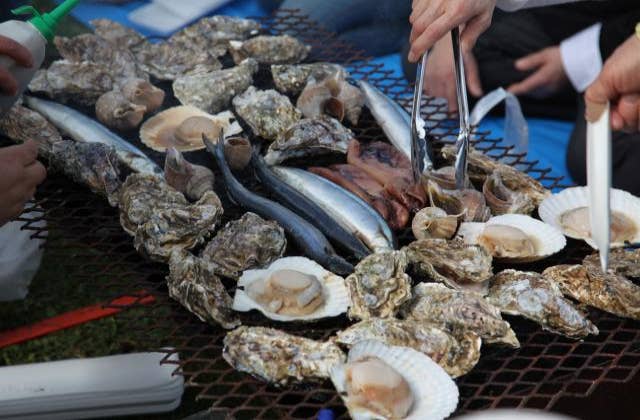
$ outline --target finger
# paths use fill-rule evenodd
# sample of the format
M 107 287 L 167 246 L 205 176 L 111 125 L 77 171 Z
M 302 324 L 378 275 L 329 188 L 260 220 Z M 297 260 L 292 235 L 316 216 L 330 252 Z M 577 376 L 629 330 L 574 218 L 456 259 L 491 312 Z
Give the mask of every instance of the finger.
M 531 70 L 539 67 L 546 62 L 546 56 L 545 51 L 541 51 L 534 53 L 521 58 L 515 62 L 515 66 L 517 70 L 524 71 Z
M 419 36 L 412 44 L 408 59 L 412 62 L 416 62 L 420 56 L 429 49 L 452 28 L 456 26 L 452 18 L 446 15 L 443 15 L 434 22 L 423 32 Z
M 25 143 L 0 149 L 3 155 L 4 156 L 14 161 L 23 167 L 31 164 L 35 162 L 37 158 L 38 148 L 35 142 L 31 140 Z
M 613 131 L 622 131 L 624 128 L 624 121 L 621 115 L 614 109 L 612 109 L 611 112 L 610 117 L 610 121 L 611 127 Z
M 25 67 L 29 68 L 33 66 L 33 60 L 31 54 L 28 49 L 12 39 L 0 35 L 0 52 L 2 55 L 6 55 L 12 58 L 18 64 Z
M 640 104 L 640 95 L 626 95 L 622 97 L 617 106 L 617 111 L 621 117 L 623 121 L 624 125 L 623 129 L 627 131 L 635 131 L 638 126 L 638 108 Z
M 463 50 L 471 51 L 480 35 L 490 26 L 492 18 L 492 13 L 483 13 L 467 22 L 464 29 L 461 33 L 461 41 Z
M 533 74 L 520 82 L 510 85 L 507 90 L 511 93 L 515 95 L 520 95 L 528 93 L 544 85 L 546 81 L 546 74 L 542 71 L 538 71 Z
M 43 182 L 46 177 L 46 170 L 44 166 L 40 162 L 36 160 L 34 163 L 26 167 L 25 168 L 25 177 L 30 186 L 34 186 L 38 185 Z
M 480 97 L 483 95 L 483 91 L 478 68 L 477 62 L 472 52 L 465 52 L 464 58 L 466 73 L 466 78 L 469 91 L 472 95 L 476 97 Z
M 412 27 L 413 37 L 409 39 L 412 43 L 440 17 L 444 15 L 445 9 L 434 2 L 427 2 L 423 10 L 418 10 L 412 23 Z
M 5 68 L 0 67 L 0 91 L 5 94 L 9 96 L 16 95 L 18 89 L 18 85 L 16 80 L 11 73 L 9 73 Z
M 607 102 L 616 100 L 618 96 L 613 86 L 612 82 L 613 78 L 609 76 L 606 67 L 593 84 L 590 85 L 587 89 L 584 96 L 586 109 L 585 110 L 585 116 L 587 120 L 592 122 L 598 119 L 602 113 Z
M 410 15 L 409 20 L 412 24 L 430 7 L 434 10 L 438 9 L 440 5 L 437 5 L 435 1 L 431 0 L 413 0 L 412 5 L 412 11 Z

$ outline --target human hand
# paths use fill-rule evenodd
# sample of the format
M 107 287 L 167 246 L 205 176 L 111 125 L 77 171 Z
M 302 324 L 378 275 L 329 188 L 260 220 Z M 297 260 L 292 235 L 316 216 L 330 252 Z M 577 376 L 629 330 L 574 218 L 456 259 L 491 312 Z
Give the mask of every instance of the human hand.
M 31 54 L 25 47 L 8 37 L 0 36 L 0 55 L 5 55 L 10 57 L 19 65 L 28 68 L 33 67 L 33 62 Z M 6 95 L 12 96 L 16 94 L 18 87 L 17 81 L 6 68 L 0 67 L 0 91 Z
M 428 57 L 425 70 L 424 85 L 424 90 L 426 94 L 430 96 L 441 97 L 447 99 L 449 110 L 451 112 L 457 112 L 457 97 L 451 36 L 447 34 L 437 42 L 432 49 Z M 472 52 L 463 53 L 468 91 L 475 97 L 479 97 L 483 94 L 476 60 Z
M 25 205 L 34 195 L 36 186 L 42 182 L 46 176 L 46 171 L 43 165 L 37 160 L 38 148 L 37 143 L 32 141 L 23 144 L 4 148 L 0 148 L 0 226 L 20 215 L 23 210 Z
M 611 105 L 611 125 L 614 130 L 620 130 L 636 132 L 640 130 L 640 38 L 634 35 L 618 47 L 605 63 L 602 71 L 596 80 L 585 92 L 586 112 L 587 121 L 594 121 L 598 119 L 607 100 Z
M 453 29 L 462 25 L 461 32 L 461 47 L 463 51 L 471 51 L 477 39 L 490 25 L 496 0 L 413 0 L 412 13 L 409 20 L 412 25 L 412 29 L 410 38 L 411 48 L 408 57 L 409 62 L 415 62 L 440 39 Z
M 516 61 L 515 64 L 516 69 L 523 72 L 534 70 L 534 72 L 522 81 L 513 84 L 506 89 L 515 95 L 528 95 L 538 98 L 546 98 L 557 92 L 565 86 L 569 81 L 563 66 L 561 53 L 559 46 L 553 46 L 528 55 Z

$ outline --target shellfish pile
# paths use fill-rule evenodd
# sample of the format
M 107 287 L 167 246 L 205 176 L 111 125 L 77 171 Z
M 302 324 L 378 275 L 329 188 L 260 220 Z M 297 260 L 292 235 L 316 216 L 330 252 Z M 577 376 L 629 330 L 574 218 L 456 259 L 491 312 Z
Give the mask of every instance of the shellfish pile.
M 17 142 L 34 137 L 51 166 L 106 197 L 120 212 L 120 223 L 142 255 L 168 265 L 168 294 L 202 321 L 230 330 L 224 341 L 223 358 L 236 369 L 281 387 L 300 382 L 331 381 L 354 418 L 445 418 L 455 410 L 459 394 L 452 379 L 469 373 L 480 359 L 482 346 L 520 347 L 517 333 L 503 315 L 523 317 L 554 333 L 577 339 L 599 332 L 577 302 L 622 316 L 640 320 L 640 288 L 628 278 L 640 276 L 640 251 L 614 250 L 611 272 L 600 273 L 595 255 L 576 265 L 551 266 L 541 273 L 514 270 L 562 251 L 567 237 L 589 240 L 585 193 L 578 187 L 553 195 L 534 179 L 473 149 L 469 156 L 469 179 L 464 190 L 455 190 L 452 147 L 442 147 L 440 160 L 447 163 L 414 183 L 406 154 L 392 141 L 365 142 L 356 135 L 365 106 L 374 107 L 340 64 L 304 62 L 311 48 L 293 37 L 262 34 L 258 22 L 215 15 L 199 21 L 160 43 L 151 43 L 134 31 L 107 20 L 95 21 L 95 33 L 56 41 L 63 57 L 38 74 L 30 92 L 81 107 L 94 106 L 97 119 L 117 132 L 126 133 L 140 125 L 141 148 L 165 155 L 163 174 L 126 164 L 133 154 L 118 145 L 81 141 L 59 126 L 53 113 L 46 117 L 19 103 L 0 123 L 0 131 Z M 640 200 L 624 192 L 613 192 L 613 247 L 640 240 Z M 291 325 L 329 319 L 343 327 L 325 341 L 286 332 Z M 250 166 L 277 202 L 244 187 Z M 225 218 L 221 196 L 225 192 L 246 212 L 234 219 Z M 168 81 L 179 106 L 164 108 L 165 91 L 155 87 Z M 395 234 L 410 229 L 414 237 L 398 246 Z M 271 71 L 272 83 L 259 83 L 258 74 Z M 204 164 L 194 164 L 197 153 L 208 158 Z M 511 267 L 496 273 L 495 263 Z M 135 159 L 149 159 L 142 151 Z

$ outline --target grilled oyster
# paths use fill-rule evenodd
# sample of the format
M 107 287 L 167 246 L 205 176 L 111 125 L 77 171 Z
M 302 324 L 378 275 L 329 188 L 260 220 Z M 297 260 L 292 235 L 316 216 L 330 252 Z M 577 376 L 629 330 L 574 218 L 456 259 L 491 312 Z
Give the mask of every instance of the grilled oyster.
M 0 116 L 0 131 L 13 141 L 21 143 L 30 140 L 38 142 L 39 154 L 45 157 L 51 157 L 53 152 L 53 145 L 63 141 L 62 137 L 56 127 L 51 124 L 47 119 L 37 112 L 23 106 L 18 102 L 4 115 Z
M 282 257 L 286 249 L 287 243 L 284 231 L 276 222 L 265 220 L 253 213 L 247 212 L 240 219 L 227 223 L 207 245 L 202 253 L 202 257 L 213 264 L 218 275 L 237 279 L 243 271 L 250 269 L 263 268 Z
M 330 272 L 315 262 L 303 257 L 286 257 L 273 262 L 267 269 L 259 270 L 248 270 L 244 272 L 239 280 L 234 299 L 233 310 L 245 312 L 254 309 L 258 310 L 268 318 L 278 321 L 309 321 L 338 316 L 346 312 L 350 304 L 350 297 L 343 278 Z
M 188 162 L 179 151 L 174 148 L 167 149 L 164 169 L 166 182 L 174 188 L 186 195 L 186 197 L 192 200 L 198 200 L 208 191 L 213 191 L 215 178 L 213 172 L 208 168 Z
M 178 42 L 167 41 L 165 42 L 153 43 L 147 42 L 137 47 L 134 51 L 136 59 L 141 69 L 152 75 L 159 80 L 169 80 L 171 81 L 184 76 L 202 73 L 209 73 L 222 69 L 222 64 L 210 50 L 202 50 L 191 48 L 186 48 Z
M 463 331 L 455 336 L 436 327 L 412 320 L 399 320 L 392 318 L 372 318 L 353 325 L 345 330 L 339 331 L 334 339 L 336 343 L 350 347 L 362 341 L 372 340 L 379 341 L 387 345 L 409 347 L 425 354 L 441 366 L 448 374 L 454 378 L 468 373 L 477 363 L 480 356 L 481 340 L 479 336 L 470 331 Z
M 215 114 L 229 107 L 233 97 L 247 89 L 253 83 L 253 75 L 258 71 L 258 63 L 252 59 L 243 60 L 237 67 L 209 72 L 184 75 L 175 79 L 173 83 L 173 90 L 176 97 L 183 105 L 192 105 L 206 112 Z
M 146 110 L 145 106 L 135 104 L 131 102 L 118 90 L 113 90 L 102 95 L 97 101 L 95 105 L 95 109 L 98 120 L 108 127 L 117 130 L 124 131 L 134 129 L 142 122 Z
M 372 254 L 363 259 L 355 268 L 354 273 L 347 277 L 346 282 L 351 294 L 352 304 L 347 315 L 353 319 L 368 319 L 374 317 L 386 318 L 394 316 L 402 304 L 411 298 L 411 284 L 409 276 L 405 272 L 407 264 L 406 256 L 400 251 L 391 251 Z
M 471 331 L 479 335 L 488 343 L 502 343 L 518 349 L 520 345 L 514 332 L 507 321 L 502 319 L 499 309 L 478 294 L 455 290 L 436 283 L 420 283 L 413 288 L 413 299 L 403 307 L 402 312 L 407 319 L 430 323 L 454 334 L 459 331 Z
M 502 180 L 502 170 L 498 169 L 487 177 L 483 185 L 483 191 L 485 199 L 494 215 L 511 214 L 520 214 L 529 215 L 537 208 L 533 198 L 522 192 L 513 191 L 505 186 Z
M 275 141 L 271 143 L 265 158 L 266 163 L 270 165 L 280 164 L 287 159 L 320 155 L 334 152 L 337 153 L 346 154 L 349 143 L 353 136 L 352 132 L 335 119 L 328 117 L 322 117 L 311 119 L 303 119 L 294 123 L 281 133 Z
M 471 149 L 468 155 L 468 170 L 471 181 L 478 185 L 483 185 L 487 178 L 492 175 L 495 171 L 499 171 L 504 185 L 513 191 L 522 193 L 531 198 L 536 208 L 551 193 L 539 183 L 528 175 L 510 166 L 497 161 L 477 150 Z M 455 162 L 456 154 L 456 149 L 455 145 L 447 145 L 441 149 L 442 156 L 451 166 Z
M 64 60 L 53 61 L 48 69 L 39 70 L 29 84 L 29 91 L 37 93 L 41 93 L 58 101 L 66 102 L 70 101 L 85 106 L 93 106 L 101 95 L 112 90 L 113 86 L 113 80 L 109 69 L 102 65 L 87 61 L 75 62 Z
M 162 105 L 165 98 L 165 93 L 163 90 L 156 87 L 146 80 L 140 79 L 129 79 L 124 81 L 121 87 L 122 93 L 126 99 L 135 104 L 143 106 L 146 108 L 146 113 L 156 112 Z
M 147 42 L 144 36 L 135 30 L 114 21 L 107 19 L 95 19 L 90 21 L 91 26 L 94 28 L 94 33 L 99 37 L 116 45 L 130 49 L 134 49 L 142 44 Z
M 357 344 L 350 350 L 347 363 L 336 366 L 331 371 L 332 382 L 346 405 L 352 418 L 360 420 L 369 419 L 445 419 L 455 410 L 458 400 L 458 390 L 454 382 L 445 371 L 426 355 L 410 348 L 385 345 L 377 341 L 365 341 Z
M 346 73 L 345 77 L 348 77 L 345 68 L 338 64 L 319 62 L 321 63 L 297 64 L 271 65 L 271 72 L 276 88 L 281 92 L 287 94 L 296 95 L 300 93 L 306 85 L 309 78 L 312 77 L 317 80 L 321 80 L 328 76 L 337 72 L 342 71 Z
M 591 334 L 598 335 L 598 329 L 588 320 L 584 314 L 574 307 L 572 303 L 563 297 L 562 293 L 556 283 L 534 272 L 521 272 L 513 270 L 506 270 L 499 273 L 493 278 L 487 299 L 504 313 L 511 315 L 520 315 L 541 325 L 543 329 L 577 339 Z
M 272 89 L 268 90 L 258 90 L 251 85 L 247 90 L 234 98 L 232 102 L 237 114 L 250 126 L 255 135 L 270 140 L 274 140 L 280 136 L 290 126 L 300 119 L 302 115 L 299 110 L 292 105 L 289 98 Z
M 231 309 L 232 301 L 219 278 L 215 275 L 213 267 L 210 263 L 198 258 L 184 250 L 178 250 L 172 254 L 169 263 L 170 272 L 167 278 L 167 283 L 170 296 L 177 301 L 204 322 L 221 326 L 226 329 L 232 329 L 241 324 Z
M 239 63 L 243 60 L 250 57 L 262 64 L 295 64 L 304 60 L 312 48 L 304 44 L 297 39 L 288 35 L 273 36 L 269 35 L 262 35 L 243 41 L 229 41 L 229 50 L 235 62 Z
M 582 303 L 619 316 L 640 320 L 640 287 L 624 277 L 611 272 L 603 274 L 598 265 L 589 265 L 585 266 L 579 265 L 561 265 L 547 268 L 542 274 L 556 282 L 564 294 Z
M 455 190 L 457 187 L 455 177 L 455 170 L 454 166 L 445 166 L 435 170 L 430 171 L 424 174 L 423 181 L 424 182 L 429 180 L 436 183 L 439 187 L 445 190 Z M 467 178 L 466 188 L 471 188 L 472 186 L 469 180 Z
M 618 275 L 629 278 L 640 278 L 640 249 L 629 249 L 618 248 L 610 251 L 609 258 L 609 269 Z M 598 268 L 600 267 L 600 261 L 598 252 L 588 256 L 583 261 L 583 265 Z
M 454 215 L 449 215 L 443 210 L 437 207 L 426 207 L 418 212 L 414 217 L 412 223 L 412 230 L 414 237 L 418 240 L 431 238 L 450 239 L 454 236 L 458 228 L 458 217 Z
M 443 190 L 434 180 L 429 180 L 426 187 L 426 191 L 432 206 L 442 208 L 447 214 L 461 217 L 465 222 L 483 222 L 487 220 L 491 217 L 491 213 L 482 194 L 478 191 L 470 189 L 460 190 Z
M 261 327 L 248 327 L 242 326 L 227 334 L 224 341 L 223 357 L 231 366 L 238 370 L 258 377 L 267 382 L 280 386 L 284 386 L 291 382 L 301 382 L 322 380 L 328 378 L 330 369 L 334 366 L 344 362 L 345 356 L 338 346 L 330 342 L 320 342 L 305 338 L 288 334 L 279 330 Z
M 492 257 L 484 248 L 478 245 L 468 245 L 459 240 L 423 239 L 412 243 L 403 249 L 407 257 L 408 261 L 419 274 L 428 278 L 445 284 L 456 289 L 461 289 L 486 294 L 489 280 L 492 276 Z

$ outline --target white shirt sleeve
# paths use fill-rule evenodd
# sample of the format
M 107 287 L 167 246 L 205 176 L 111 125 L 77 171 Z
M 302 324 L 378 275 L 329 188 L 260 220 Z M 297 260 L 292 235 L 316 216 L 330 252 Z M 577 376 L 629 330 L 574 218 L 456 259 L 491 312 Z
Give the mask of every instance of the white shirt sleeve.
M 540 7 L 573 2 L 581 0 L 497 0 L 497 7 L 505 11 L 513 11 L 524 8 Z
M 573 86 L 578 92 L 582 92 L 595 80 L 602 69 L 603 63 L 601 55 L 599 43 L 602 24 L 598 23 L 564 40 L 560 45 L 560 49 L 563 65 L 566 73 Z

